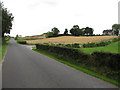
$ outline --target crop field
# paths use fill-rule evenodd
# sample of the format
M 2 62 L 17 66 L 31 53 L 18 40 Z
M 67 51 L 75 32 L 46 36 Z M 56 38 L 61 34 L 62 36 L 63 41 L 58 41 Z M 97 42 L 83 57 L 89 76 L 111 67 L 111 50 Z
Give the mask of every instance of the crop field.
M 119 36 L 78 36 L 80 37 L 76 36 L 62 36 L 60 37 L 46 38 L 45 39 L 31 40 L 26 40 L 28 44 L 32 44 L 43 43 L 57 43 L 70 44 L 76 43 L 83 44 L 90 42 L 97 42 L 109 39 L 116 38 Z

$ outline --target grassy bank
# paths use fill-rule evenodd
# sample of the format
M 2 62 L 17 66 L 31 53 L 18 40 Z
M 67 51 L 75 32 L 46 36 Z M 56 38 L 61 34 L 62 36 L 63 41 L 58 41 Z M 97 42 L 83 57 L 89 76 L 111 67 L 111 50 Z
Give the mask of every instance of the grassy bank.
M 99 47 L 89 48 L 79 48 L 79 50 L 81 50 L 86 53 L 91 53 L 97 51 L 107 52 L 116 53 L 120 53 L 120 49 L 119 51 L 120 45 L 120 41 L 112 43 L 111 44 L 103 47 Z
M 6 41 L 1 43 L 3 44 L 0 46 L 0 63 L 1 63 L 4 57 L 7 50 L 7 49 L 9 42 L 9 38 L 5 38 Z
M 120 86 L 120 84 L 118 84 L 118 81 L 114 80 L 111 79 L 99 74 L 94 72 L 87 67 L 78 65 L 77 63 L 72 62 L 60 59 L 55 55 L 47 51 L 41 50 L 32 49 L 35 51 L 42 54 L 54 59 L 60 62 L 70 66 L 85 73 L 89 74 L 96 77 L 111 83 L 115 85 Z

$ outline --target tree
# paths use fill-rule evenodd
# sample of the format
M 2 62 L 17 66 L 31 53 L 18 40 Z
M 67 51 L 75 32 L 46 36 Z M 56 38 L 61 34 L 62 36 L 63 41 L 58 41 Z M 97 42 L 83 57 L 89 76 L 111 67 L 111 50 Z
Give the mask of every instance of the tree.
M 117 36 L 119 35 L 120 25 L 120 24 L 114 24 L 113 23 L 112 28 L 114 35 L 118 35 Z
M 52 28 L 53 35 L 56 36 L 58 35 L 60 31 L 59 32 L 58 28 L 54 27 L 55 28 Z
M 82 31 L 79 27 L 78 25 L 74 25 L 72 29 L 70 31 L 71 34 L 75 36 L 77 36 L 82 35 Z
M 86 27 L 84 31 L 84 34 L 87 35 L 92 35 L 93 33 L 93 29 L 89 27 Z
M 12 14 L 13 13 L 11 13 L 7 10 L 8 9 L 3 7 L 3 3 L 0 2 L 0 7 L 2 14 L 1 13 L 2 17 L 2 37 L 4 37 L 5 32 L 6 34 L 10 34 L 10 30 L 12 29 L 12 22 L 14 18 Z M 0 21 L 1 23 L 1 18 Z
M 0 1 L 0 39 L 2 36 L 2 3 Z M 1 38 L 0 40 L 1 42 Z
M 68 30 L 66 29 L 65 28 L 64 35 L 67 35 L 68 34 Z
M 15 40 L 18 40 L 19 36 L 18 33 L 15 38 Z

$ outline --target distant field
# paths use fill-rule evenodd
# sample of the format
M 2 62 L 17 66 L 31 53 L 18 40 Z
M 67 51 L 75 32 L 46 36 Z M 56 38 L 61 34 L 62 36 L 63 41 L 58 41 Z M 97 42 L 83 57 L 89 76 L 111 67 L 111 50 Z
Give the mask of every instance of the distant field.
M 37 35 L 31 36 L 21 37 L 18 39 L 32 39 L 36 38 L 45 37 L 45 34 L 41 34 L 43 35 Z
M 112 43 L 111 44 L 103 47 L 99 47 L 89 48 L 79 48 L 79 50 L 81 50 L 86 53 L 91 53 L 97 51 L 98 51 L 102 52 L 100 51 L 105 52 L 118 53 L 120 53 L 120 41 Z
M 89 37 L 83 36 L 78 36 L 80 37 L 76 36 L 78 37 L 74 36 L 62 36 L 60 37 L 48 38 L 37 40 L 26 40 L 28 44 L 32 44 L 43 43 L 59 43 L 68 44 L 77 43 L 82 44 L 90 42 L 97 42 L 109 39 L 113 38 L 117 38 L 119 36 L 87 36 Z

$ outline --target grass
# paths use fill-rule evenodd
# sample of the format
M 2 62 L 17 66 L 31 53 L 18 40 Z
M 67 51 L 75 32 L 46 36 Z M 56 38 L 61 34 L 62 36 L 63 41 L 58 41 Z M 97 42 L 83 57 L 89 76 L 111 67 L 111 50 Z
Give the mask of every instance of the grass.
M 0 63 L 2 59 L 2 38 L 0 36 Z
M 118 81 L 113 80 L 102 75 L 96 73 L 90 70 L 89 68 L 78 65 L 74 63 L 69 62 L 61 59 L 59 59 L 54 55 L 46 51 L 40 50 L 40 51 L 35 49 L 34 47 L 33 50 L 34 51 L 35 51 L 42 54 L 54 59 L 55 60 L 56 60 L 67 65 L 76 69 L 83 72 L 96 77 L 108 82 L 109 82 L 115 85 L 120 86 L 120 82 L 119 84 Z
M 7 50 L 8 44 L 9 44 L 9 39 L 6 38 L 7 41 L 8 39 L 8 41 L 5 42 L 7 43 L 2 43 L 2 45 L 0 47 L 0 63 L 1 63 L 4 57 Z
M 99 47 L 89 48 L 80 48 L 78 49 L 86 53 L 91 53 L 97 51 L 98 51 L 102 52 L 100 51 L 105 52 L 118 53 L 120 53 L 119 46 L 120 48 L 120 41 L 112 43 L 111 44 L 103 47 Z

